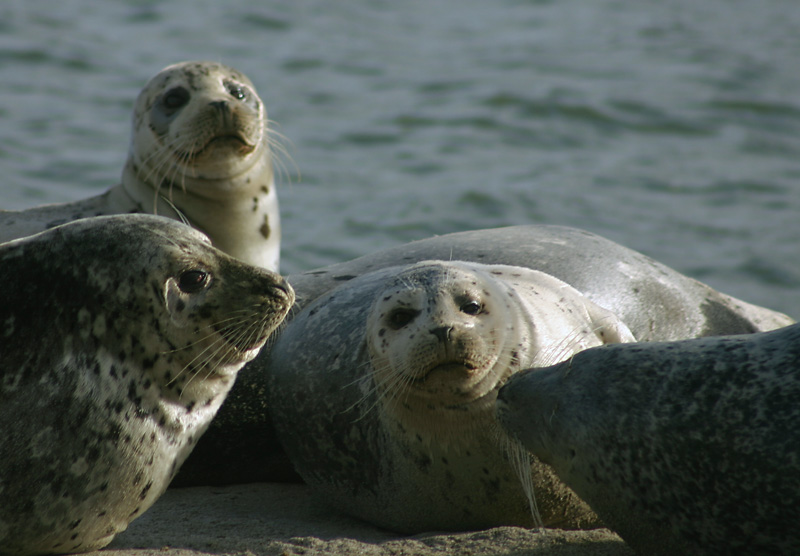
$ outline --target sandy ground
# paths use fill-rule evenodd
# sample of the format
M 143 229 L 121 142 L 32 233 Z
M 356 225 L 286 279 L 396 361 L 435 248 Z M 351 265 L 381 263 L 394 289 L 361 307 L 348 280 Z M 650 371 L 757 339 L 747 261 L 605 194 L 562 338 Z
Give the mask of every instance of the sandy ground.
M 114 540 L 106 550 L 90 553 L 95 556 L 178 556 L 223 555 L 260 556 L 321 555 L 409 556 L 414 555 L 489 555 L 630 556 L 634 554 L 617 535 L 607 530 L 580 532 L 549 530 L 541 532 L 512 527 L 505 527 L 470 533 L 400 536 L 337 513 L 324 506 L 305 485 L 264 483 L 223 487 L 207 487 L 171 489 L 147 512 Z

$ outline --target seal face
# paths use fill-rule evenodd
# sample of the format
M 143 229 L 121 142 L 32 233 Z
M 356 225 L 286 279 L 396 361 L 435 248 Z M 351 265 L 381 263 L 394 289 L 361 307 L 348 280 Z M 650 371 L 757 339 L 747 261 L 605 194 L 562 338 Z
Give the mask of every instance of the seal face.
M 125 215 L 82 220 L 0 246 L 0 423 L 0 545 L 3 553 L 34 554 L 77 552 L 102 548 L 159 497 L 218 409 L 239 369 L 257 354 L 271 331 L 278 325 L 295 299 L 291 287 L 275 273 L 246 265 L 210 246 L 202 234 L 172 220 L 148 215 Z
M 607 526 L 615 530 L 637 553 L 660 555 L 687 554 L 794 554 L 800 552 L 800 457 L 800 408 L 800 324 L 759 334 L 589 349 L 554 367 L 517 373 L 500 392 L 497 415 L 501 424 L 588 502 Z
M 394 419 L 413 426 L 418 431 L 431 429 L 428 442 L 453 443 L 453 431 L 466 426 L 473 427 L 463 409 L 491 411 L 497 388 L 524 364 L 528 366 L 547 366 L 585 348 L 603 343 L 635 341 L 627 327 L 612 314 L 590 302 L 566 284 L 541 272 L 515 267 L 457 262 L 453 263 L 421 263 L 402 272 L 375 300 L 367 317 L 366 330 L 367 347 L 377 393 L 385 400 L 383 410 L 391 413 Z M 435 434 L 440 426 L 443 434 Z
M 152 213 L 186 221 L 209 236 L 213 245 L 246 262 L 277 271 L 279 260 L 280 227 L 277 198 L 273 177 L 271 148 L 275 142 L 269 131 L 265 109 L 250 80 L 235 69 L 214 62 L 184 62 L 166 67 L 149 81 L 137 98 L 133 114 L 131 143 L 121 183 L 100 196 L 72 203 L 53 205 L 17 212 L 0 212 L 0 242 L 32 234 L 75 219 L 100 215 L 136 212 Z
M 500 525 L 533 525 L 527 490 L 532 487 L 544 524 L 568 527 L 594 526 L 597 521 L 585 505 L 538 462 L 515 463 L 518 454 L 497 427 L 493 411 L 497 390 L 510 375 L 527 366 L 558 361 L 583 348 L 615 341 L 634 341 L 624 323 L 556 278 L 523 268 L 460 262 L 429 261 L 361 276 L 309 306 L 290 323 L 272 349 L 269 396 L 275 425 L 299 474 L 339 509 L 384 527 L 403 532 L 474 529 Z

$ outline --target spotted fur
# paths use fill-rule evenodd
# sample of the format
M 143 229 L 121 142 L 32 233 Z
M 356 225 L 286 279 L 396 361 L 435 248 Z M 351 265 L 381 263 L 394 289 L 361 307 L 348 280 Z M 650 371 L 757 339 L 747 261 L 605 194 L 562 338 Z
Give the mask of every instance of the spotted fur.
M 102 547 L 158 499 L 221 404 L 239 369 L 256 355 L 270 333 L 284 317 L 294 298 L 291 288 L 279 275 L 243 264 L 210 246 L 202 234 L 171 220 L 146 214 L 86 219 L 0 246 L 0 425 L 0 553 L 39 554 L 87 551 Z

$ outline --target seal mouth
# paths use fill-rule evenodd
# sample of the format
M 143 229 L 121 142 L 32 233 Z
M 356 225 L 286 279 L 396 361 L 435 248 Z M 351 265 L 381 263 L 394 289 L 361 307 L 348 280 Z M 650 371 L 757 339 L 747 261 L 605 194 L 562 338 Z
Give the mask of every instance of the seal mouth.
M 218 136 L 209 141 L 203 149 L 204 150 L 211 148 L 215 148 L 229 146 L 238 150 L 243 154 L 247 154 L 251 152 L 255 149 L 255 145 L 252 145 L 245 140 L 240 134 L 227 134 Z
M 253 338 L 243 338 L 241 331 L 235 330 L 232 331 L 226 330 L 219 331 L 231 350 L 238 355 L 246 356 L 250 352 L 259 350 L 263 347 L 267 340 L 269 335 L 268 330 L 264 326 L 265 329 L 255 334 Z
M 184 151 L 175 151 L 175 155 L 180 161 L 193 162 L 210 151 L 225 148 L 235 151 L 240 156 L 245 156 L 255 151 L 256 145 L 249 143 L 244 137 L 239 134 L 222 134 L 214 137 L 201 147 L 196 150 Z
M 449 361 L 441 363 L 432 366 L 423 373 L 411 379 L 411 384 L 420 384 L 425 382 L 432 377 L 445 374 L 471 376 L 474 372 L 479 367 L 470 361 Z

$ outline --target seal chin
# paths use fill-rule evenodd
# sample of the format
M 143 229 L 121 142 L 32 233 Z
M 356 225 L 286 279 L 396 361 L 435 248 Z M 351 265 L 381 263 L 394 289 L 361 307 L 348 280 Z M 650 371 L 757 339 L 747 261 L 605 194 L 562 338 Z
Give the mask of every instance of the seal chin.
M 261 342 L 248 349 L 241 351 L 241 360 L 243 364 L 252 361 L 258 354 L 266 342 L 266 338 Z
M 472 405 L 490 397 L 493 403 L 497 391 L 505 381 L 508 376 L 497 376 L 492 365 L 478 365 L 473 362 L 453 361 L 440 363 L 430 367 L 428 371 L 409 381 L 407 388 L 410 394 L 429 405 L 432 404 L 438 407 L 451 407 Z
M 249 143 L 246 139 L 239 135 L 233 134 L 224 135 L 218 136 L 209 141 L 203 149 L 203 151 L 213 150 L 216 151 L 224 149 L 229 149 L 239 154 L 239 156 L 245 156 L 255 151 L 256 145 Z

